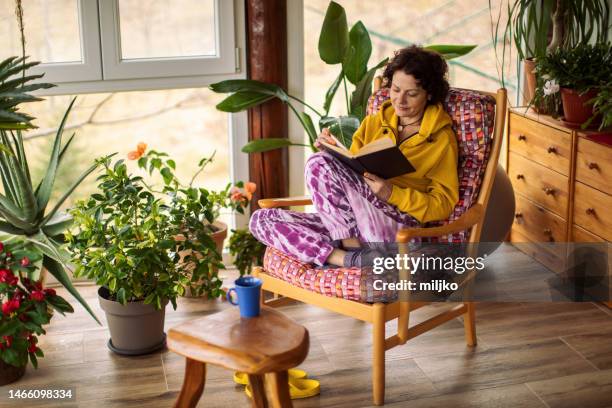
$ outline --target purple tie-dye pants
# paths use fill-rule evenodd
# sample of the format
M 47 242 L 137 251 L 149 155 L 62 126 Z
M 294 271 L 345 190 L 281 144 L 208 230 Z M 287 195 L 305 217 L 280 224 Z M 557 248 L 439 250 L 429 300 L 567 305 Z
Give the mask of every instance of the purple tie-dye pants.
M 260 241 L 302 261 L 319 265 L 323 265 L 332 251 L 338 245 L 335 241 L 348 238 L 357 238 L 362 242 L 394 242 L 397 230 L 403 226 L 419 226 L 418 221 L 408 214 L 402 212 L 392 205 L 379 199 L 361 177 L 341 162 L 324 151 L 311 155 L 305 166 L 305 179 L 311 194 L 316 213 L 306 213 L 274 208 L 257 210 L 252 214 L 249 225 L 251 233 Z

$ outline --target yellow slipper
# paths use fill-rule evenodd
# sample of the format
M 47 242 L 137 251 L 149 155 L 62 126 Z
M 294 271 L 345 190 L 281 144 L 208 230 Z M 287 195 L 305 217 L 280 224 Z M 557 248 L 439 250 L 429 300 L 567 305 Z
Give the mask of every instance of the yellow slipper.
M 320 382 L 316 380 L 310 379 L 289 379 L 289 390 L 291 399 L 297 399 L 306 398 L 318 395 L 320 392 Z M 252 398 L 252 393 L 250 385 L 246 385 L 245 392 L 249 398 Z
M 288 370 L 288 375 L 290 379 L 303 379 L 307 377 L 307 373 L 303 370 L 294 368 Z M 234 382 L 241 385 L 248 385 L 248 374 L 241 372 L 235 372 L 233 376 Z

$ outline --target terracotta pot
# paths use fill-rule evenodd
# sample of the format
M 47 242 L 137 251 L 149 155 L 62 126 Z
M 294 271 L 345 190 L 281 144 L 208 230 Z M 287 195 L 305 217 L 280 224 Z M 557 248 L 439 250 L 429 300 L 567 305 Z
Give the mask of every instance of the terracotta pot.
M 535 95 L 535 91 L 537 83 L 535 73 L 535 61 L 532 59 L 527 59 L 522 61 L 525 81 L 524 80 L 523 99 L 523 103 L 526 105 L 530 104 L 533 99 Z M 537 107 L 532 105 L 532 108 L 537 111 Z
M 563 108 L 564 118 L 565 121 L 576 125 L 580 125 L 587 121 L 593 115 L 593 104 L 586 104 L 586 102 L 592 99 L 596 96 L 598 91 L 594 89 L 592 89 L 581 95 L 575 90 L 567 88 L 561 88 L 561 96 Z
M 101 307 L 105 312 L 111 337 L 107 346 L 116 353 L 124 355 L 141 355 L 153 352 L 165 346 L 165 335 L 164 330 L 165 310 L 168 300 L 163 303 L 161 310 L 157 310 L 150 304 L 144 304 L 144 302 L 129 302 L 125 305 L 109 299 L 109 290 L 102 286 L 98 291 L 98 296 Z
M 10 384 L 17 381 L 24 376 L 26 370 L 26 366 L 16 367 L 10 364 L 5 363 L 4 361 L 0 359 L 0 386 Z
M 223 250 L 224 242 L 227 236 L 228 228 L 227 224 L 217 220 L 212 224 L 218 228 L 218 231 L 211 234 L 211 237 L 215 243 L 217 251 L 221 254 Z M 186 297 L 195 297 L 195 296 L 188 287 L 183 295 Z M 182 260 L 186 256 L 190 254 L 190 251 L 180 251 L 179 254 Z

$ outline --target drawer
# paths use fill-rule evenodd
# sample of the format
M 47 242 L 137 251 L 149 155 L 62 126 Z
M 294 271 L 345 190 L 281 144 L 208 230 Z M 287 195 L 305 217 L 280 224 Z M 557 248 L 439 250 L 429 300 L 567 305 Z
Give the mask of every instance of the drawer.
M 577 144 L 576 171 L 576 180 L 588 185 L 596 188 L 608 194 L 612 194 L 612 148 L 589 140 L 579 136 Z
M 571 242 L 606 242 L 604 239 L 574 224 L 572 228 L 572 237 Z
M 575 274 L 582 277 L 586 274 L 590 277 L 590 284 L 586 287 L 586 291 L 596 300 L 600 301 L 609 302 L 612 298 L 612 244 L 574 224 L 572 228 L 572 242 L 569 247 L 568 256 L 568 273 L 572 273 L 576 267 Z
M 571 133 L 567 133 L 515 114 L 510 114 L 509 125 L 509 150 L 517 153 L 546 167 L 568 176 L 570 171 L 571 147 Z
M 564 251 L 560 251 L 558 246 L 545 243 L 538 243 L 530 241 L 528 238 L 519 232 L 513 229 L 511 233 L 511 238 L 510 240 L 515 248 L 533 258 L 550 270 L 558 274 L 563 274 L 565 271 L 566 259 Z
M 567 214 L 569 183 L 569 178 L 538 164 L 519 155 L 511 152 L 509 156 L 508 167 L 508 174 L 512 182 L 515 192 L 519 193 L 545 208 L 566 219 Z
M 608 241 L 612 241 L 612 196 L 579 182 L 575 182 L 574 207 L 574 223 L 598 236 L 603 238 Z
M 549 211 L 518 194 L 517 193 L 516 200 L 515 220 L 512 228 L 528 238 L 530 241 L 539 242 L 566 242 L 566 230 L 567 224 L 565 220 Z

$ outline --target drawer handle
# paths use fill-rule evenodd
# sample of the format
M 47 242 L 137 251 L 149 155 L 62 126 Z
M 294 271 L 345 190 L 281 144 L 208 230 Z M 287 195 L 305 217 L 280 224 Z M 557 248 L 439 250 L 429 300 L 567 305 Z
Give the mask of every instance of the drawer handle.
M 595 209 L 593 208 L 588 208 L 585 210 L 586 214 L 595 216 L 596 214 Z
M 548 228 L 547 228 L 543 230 L 543 233 L 546 235 L 552 235 L 552 230 Z
M 524 179 L 524 175 L 522 174 L 517 174 L 516 177 L 517 180 Z
M 523 216 L 523 214 L 519 212 L 515 214 L 515 217 L 517 220 L 522 218 Z
M 524 141 L 526 140 L 526 136 L 522 134 L 518 135 L 518 140 L 520 141 Z
M 544 191 L 546 195 L 553 195 L 555 194 L 555 190 L 554 188 L 544 187 L 543 190 Z
M 599 165 L 598 167 L 597 163 L 591 162 L 590 161 L 587 165 L 589 169 L 594 170 L 599 170 Z
M 550 146 L 547 148 L 547 152 L 550 153 L 556 154 L 557 152 L 557 150 L 554 146 Z

